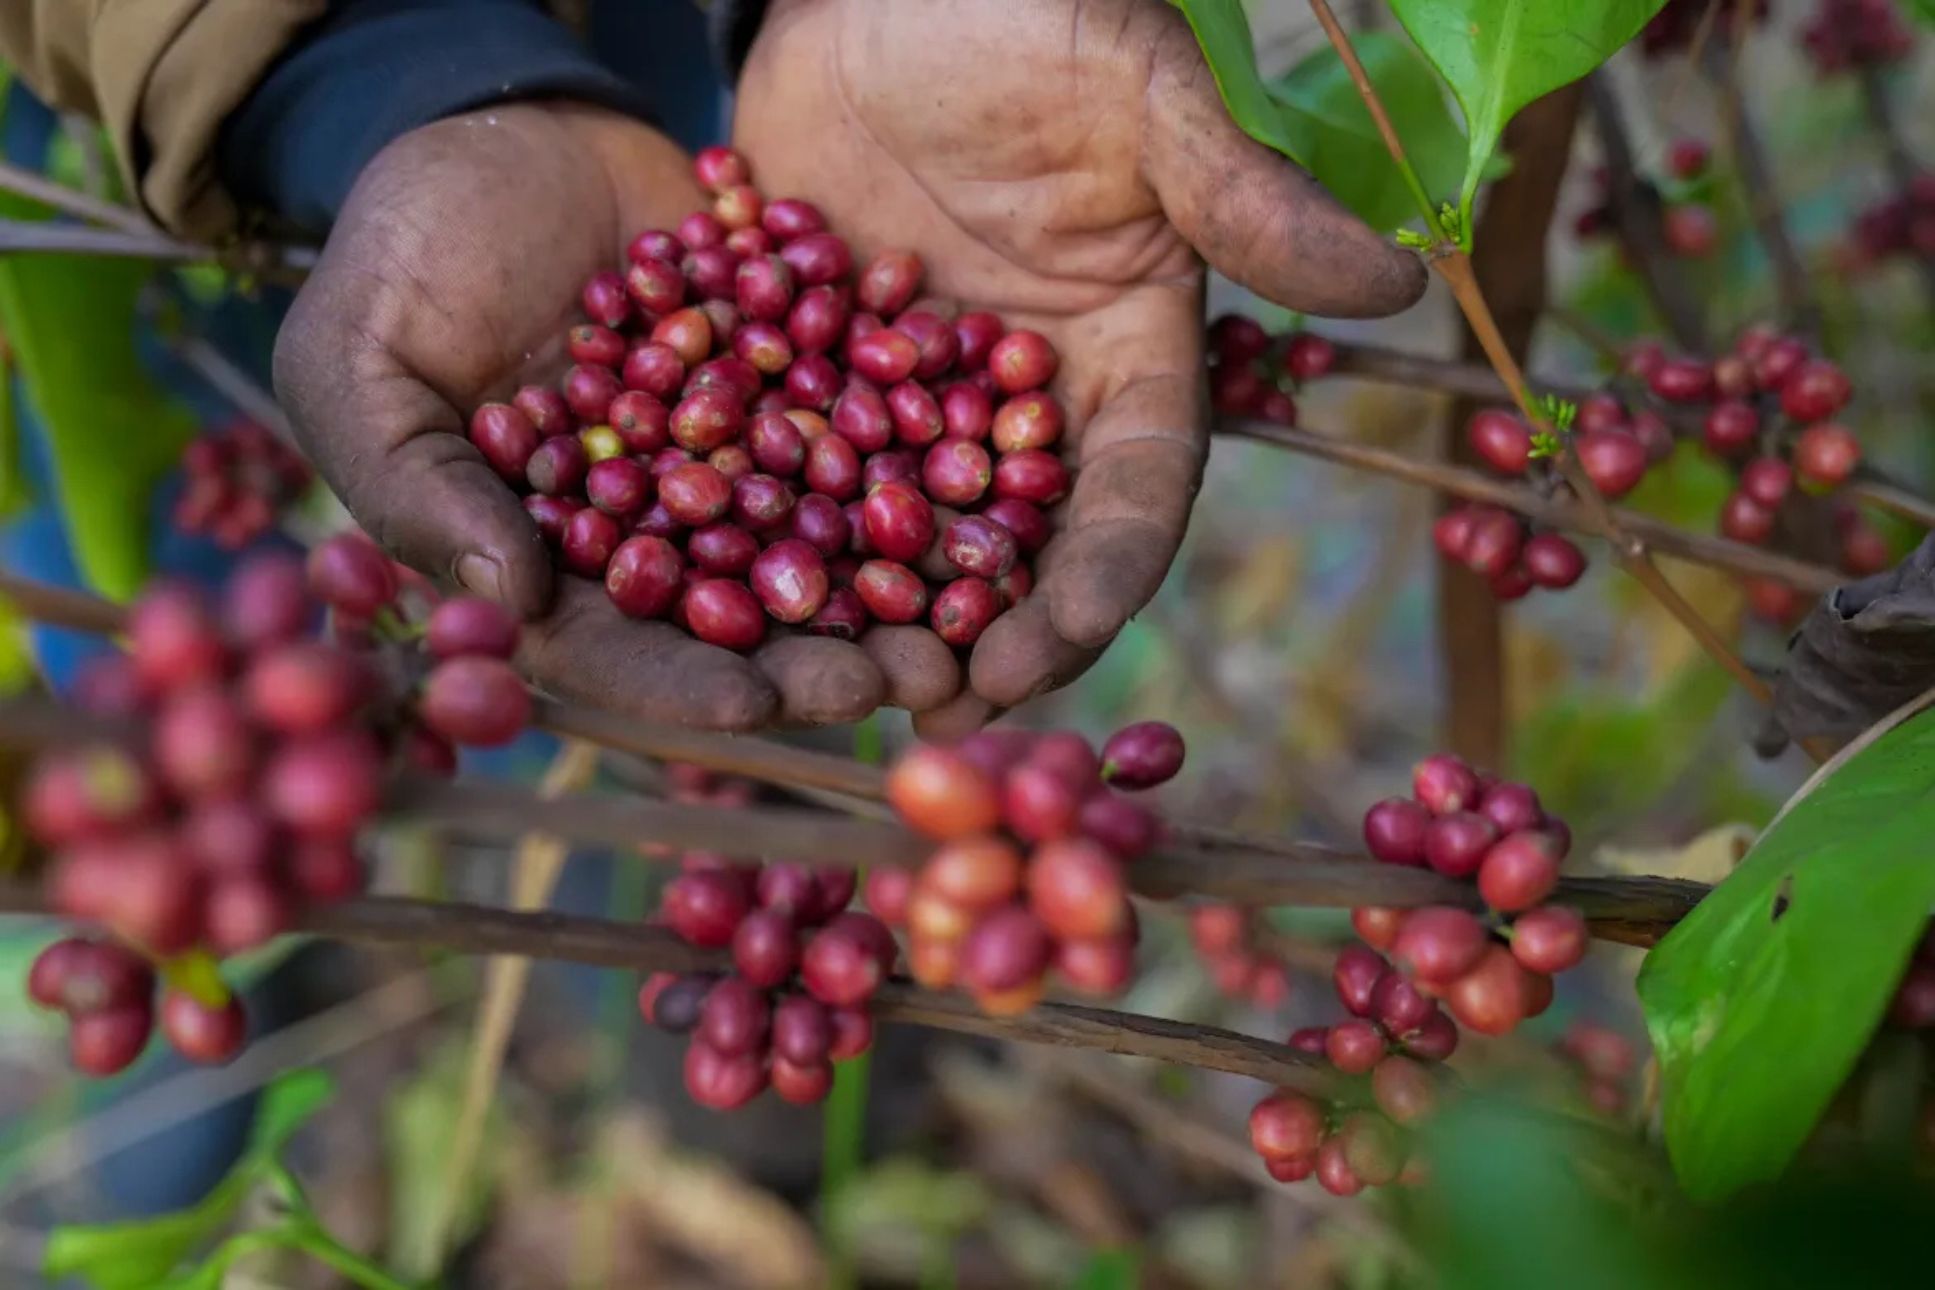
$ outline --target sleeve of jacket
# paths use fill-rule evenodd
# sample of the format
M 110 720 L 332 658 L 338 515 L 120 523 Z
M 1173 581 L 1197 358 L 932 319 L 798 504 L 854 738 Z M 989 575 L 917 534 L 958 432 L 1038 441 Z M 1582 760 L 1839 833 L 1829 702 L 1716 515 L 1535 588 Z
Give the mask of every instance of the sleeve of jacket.
M 214 153 L 221 125 L 303 28 L 323 15 L 327 0 L 6 0 L 0 7 L 0 52 L 36 94 L 55 107 L 96 117 L 107 128 L 130 191 L 162 225 L 189 236 L 213 236 L 234 227 L 236 208 L 216 180 Z

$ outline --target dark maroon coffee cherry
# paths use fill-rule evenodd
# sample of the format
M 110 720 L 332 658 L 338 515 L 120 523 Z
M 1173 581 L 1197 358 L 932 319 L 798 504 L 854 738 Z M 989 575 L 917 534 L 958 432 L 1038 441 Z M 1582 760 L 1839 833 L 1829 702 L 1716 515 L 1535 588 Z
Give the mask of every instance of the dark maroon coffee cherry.
M 398 585 L 395 567 L 373 542 L 360 534 L 340 534 L 313 547 L 305 569 L 311 594 L 332 607 L 360 618 L 370 618 L 395 600 Z M 178 685 L 213 675 L 212 665 L 219 661 L 219 642 L 212 646 L 191 620 L 158 602 L 151 617 L 149 604 L 156 599 L 152 592 L 136 604 L 129 624 L 135 665 L 147 680 L 162 686 Z
M 795 501 L 794 493 L 786 484 L 768 474 L 746 474 L 732 485 L 731 517 L 736 524 L 754 534 L 766 534 L 782 530 L 787 526 Z
M 1437 754 L 1424 759 L 1414 766 L 1412 776 L 1414 796 L 1429 810 L 1440 815 L 1462 810 L 1478 801 L 1481 791 L 1478 777 L 1464 762 L 1448 754 Z
M 1315 1155 L 1327 1127 L 1324 1108 L 1312 1099 L 1288 1090 L 1279 1090 L 1256 1103 L 1248 1119 L 1252 1147 L 1267 1160 L 1298 1159 Z
M 1425 807 L 1408 798 L 1392 797 L 1378 802 L 1367 811 L 1362 824 L 1365 845 L 1375 859 L 1387 863 L 1422 867 L 1425 863 L 1425 838 L 1433 819 Z
M 689 527 L 700 527 L 723 518 L 732 505 L 734 486 L 717 470 L 708 464 L 695 462 L 678 465 L 659 478 L 658 499 L 674 519 Z
M 1497 408 L 1481 409 L 1474 415 L 1467 428 L 1468 441 L 1480 458 L 1498 472 L 1512 476 L 1523 475 L 1530 466 L 1532 439 L 1530 431 L 1521 418 L 1509 410 Z
M 806 232 L 782 241 L 780 256 L 793 271 L 801 286 L 814 287 L 842 282 L 851 273 L 853 265 L 851 251 L 843 239 L 828 232 Z
M 1125 726 L 1110 737 L 1101 752 L 1101 776 L 1115 787 L 1133 790 L 1150 788 L 1168 781 L 1181 769 L 1185 755 L 1185 745 L 1180 732 L 1166 722 L 1144 721 Z
M 856 926 L 836 920 L 814 934 L 805 947 L 800 970 L 800 978 L 809 995 L 832 1008 L 859 1005 L 872 995 L 891 966 L 883 963 L 880 947 Z
M 669 614 L 683 587 L 685 563 L 674 546 L 667 540 L 655 536 L 639 535 L 625 539 L 612 553 L 604 572 L 607 595 L 621 612 L 634 618 L 659 618 Z
M 1496 826 L 1501 836 L 1541 827 L 1545 821 L 1544 811 L 1536 792 L 1526 785 L 1501 781 L 1484 790 L 1477 809 Z
M 1510 934 L 1512 955 L 1529 971 L 1550 975 L 1569 970 L 1583 960 L 1589 945 L 1589 932 L 1583 917 L 1574 909 L 1553 905 L 1542 905 L 1526 912 L 1513 921 Z
M 1006 906 L 981 919 L 969 933 L 962 947 L 960 970 L 962 981 L 974 991 L 1001 992 L 1016 989 L 1038 980 L 1048 968 L 1054 946 L 1046 929 L 1034 914 L 1018 906 Z
M 572 432 L 575 428 L 573 417 L 561 393 L 548 386 L 531 385 L 520 388 L 511 400 L 513 406 L 529 420 L 542 439 Z
M 526 477 L 533 490 L 548 496 L 571 496 L 582 491 L 590 463 L 582 442 L 575 436 L 560 436 L 543 441 L 527 460 Z
M 870 620 L 864 602 L 851 587 L 834 587 L 829 593 L 825 605 L 806 625 L 808 633 L 846 641 L 857 640 L 866 629 Z
M 877 486 L 866 497 L 862 511 L 867 537 L 872 549 L 887 558 L 903 563 L 911 563 L 919 559 L 933 543 L 935 534 L 934 509 L 928 498 L 909 482 L 893 482 Z
M 1459 1038 L 1459 1031 L 1442 1010 L 1435 1009 L 1415 1031 L 1404 1037 L 1402 1043 L 1406 1052 L 1424 1061 L 1444 1061 L 1455 1051 Z
M 1360 1018 L 1351 1018 L 1330 1027 L 1326 1040 L 1326 1054 L 1333 1065 L 1346 1074 L 1367 1074 L 1386 1055 L 1386 1039 L 1374 1023 Z
M 581 424 L 594 425 L 606 422 L 610 404 L 624 390 L 616 373 L 607 367 L 580 363 L 571 366 L 560 385 L 566 404 Z
M 1468 911 L 1442 906 L 1431 906 L 1411 912 L 1405 919 L 1392 946 L 1392 958 L 1398 965 L 1428 984 L 1441 985 L 1459 976 L 1475 964 L 1490 940 L 1483 924 Z
M 782 622 L 795 624 L 806 623 L 825 606 L 829 593 L 829 582 L 823 557 L 815 548 L 798 538 L 787 538 L 774 543 L 759 554 L 752 564 L 750 580 L 752 589 L 767 613 Z
M 765 1064 L 757 1053 L 749 1053 L 730 1056 L 695 1038 L 687 1047 L 683 1064 L 683 1078 L 688 1094 L 697 1104 L 716 1111 L 736 1110 L 751 1102 L 767 1085 Z
M 794 270 L 779 256 L 768 254 L 745 260 L 736 267 L 733 295 L 737 308 L 746 319 L 764 323 L 776 323 L 787 319 L 792 306 L 797 286 Z
M 1519 557 L 1532 584 L 1549 589 L 1563 589 L 1574 585 L 1584 573 L 1587 559 L 1576 544 L 1559 534 L 1543 533 L 1526 540 Z
M 994 479 L 994 469 L 986 450 L 978 443 L 969 439 L 949 437 L 933 444 L 922 461 L 921 482 L 928 496 L 938 503 L 957 508 L 973 505 L 986 493 Z
M 849 307 L 844 295 L 830 286 L 817 286 L 799 293 L 787 317 L 786 331 L 797 353 L 808 356 L 824 354 L 840 343 L 846 332 L 850 317 Z
M 1736 492 L 1728 496 L 1722 507 L 1719 520 L 1719 530 L 1723 535 L 1736 541 L 1756 545 L 1764 543 L 1773 535 L 1776 517 L 1774 512 L 1743 492 Z
M 1687 358 L 1666 358 L 1660 362 L 1647 379 L 1650 387 L 1660 398 L 1677 403 L 1693 403 L 1703 401 L 1710 397 L 1713 384 L 1711 367 L 1704 362 Z
M 1487 851 L 1499 837 L 1497 827 L 1483 815 L 1468 810 L 1450 813 L 1433 820 L 1425 834 L 1425 859 L 1431 868 L 1449 877 L 1466 877 L 1477 871 Z
M 993 410 L 992 400 L 986 392 L 970 382 L 958 381 L 948 385 L 939 398 L 945 437 L 985 441 L 991 433 Z
M 1751 448 L 1759 432 L 1759 417 L 1750 403 L 1739 399 L 1727 399 L 1712 405 L 1703 423 L 1703 444 L 1716 455 L 1727 458 L 1737 457 Z
M 624 281 L 618 273 L 605 271 L 593 275 L 586 283 L 581 294 L 581 301 L 585 314 L 604 327 L 615 328 L 624 324 L 632 314 L 631 305 L 626 294 Z
M 527 726 L 531 711 L 531 696 L 516 672 L 504 659 L 468 654 L 440 662 L 427 676 L 417 710 L 425 722 L 434 730 L 460 744 L 478 747 L 497 747 L 512 741 Z
M 854 588 L 870 616 L 879 621 L 898 624 L 918 621 L 927 610 L 928 598 L 926 586 L 919 576 L 903 564 L 883 559 L 871 559 L 863 563 L 855 578 Z
M 573 362 L 615 368 L 620 365 L 627 351 L 627 343 L 619 333 L 608 327 L 593 324 L 574 327 L 567 334 L 567 353 Z
M 1401 1036 L 1415 1030 L 1435 1008 L 1432 1002 L 1399 972 L 1388 971 L 1379 977 L 1373 988 L 1367 1015 L 1391 1035 Z
M 933 599 L 930 620 L 935 633 L 950 646 L 965 648 L 972 646 L 1004 608 L 999 595 L 988 581 L 975 577 L 963 577 L 945 586 Z
M 614 457 L 593 463 L 587 472 L 585 486 L 587 499 L 598 509 L 620 520 L 624 520 L 642 511 L 650 502 L 653 489 L 653 480 L 646 468 L 629 457 Z
M 1031 554 L 1039 551 L 1052 536 L 1052 528 L 1045 514 L 1033 504 L 1013 498 L 995 500 L 982 511 L 982 517 L 995 522 L 1013 534 L 1022 553 Z
M 1018 556 L 1018 545 L 1014 534 L 999 523 L 984 516 L 964 516 L 949 523 L 942 537 L 942 550 L 948 562 L 963 573 L 984 578 L 998 578 L 1012 568 Z
M 1558 883 L 1559 859 L 1553 840 L 1541 831 L 1524 831 L 1504 837 L 1487 851 L 1477 872 L 1480 893 L 1492 908 L 1507 913 L 1524 911 L 1544 900 Z
M 1739 491 L 1770 511 L 1778 508 L 1785 499 L 1793 483 L 1794 472 L 1787 462 L 1775 457 L 1761 457 L 1750 462 L 1741 470 Z
M 1326 338 L 1307 332 L 1301 332 L 1291 337 L 1285 349 L 1284 368 L 1288 375 L 1300 385 L 1327 375 L 1335 366 L 1336 346 Z
M 1016 330 L 1002 337 L 988 353 L 988 370 L 993 374 L 997 387 L 1006 394 L 1020 394 L 1046 385 L 1056 374 L 1059 364 L 1058 355 L 1048 340 L 1039 333 L 1027 330 Z
M 1389 966 L 1381 956 L 1366 947 L 1353 945 L 1341 951 L 1333 964 L 1332 981 L 1341 1002 L 1355 1016 L 1362 1017 L 1371 1015 L 1376 986 L 1389 972 Z
M 695 1038 L 723 1055 L 757 1054 L 763 1049 L 770 1024 L 770 1006 L 763 992 L 748 981 L 738 976 L 727 976 L 713 987 L 702 1004 Z
M 628 390 L 646 394 L 661 402 L 675 398 L 683 388 L 686 378 L 686 365 L 679 352 L 664 343 L 647 341 L 633 344 L 622 365 L 622 382 Z M 615 423 L 619 413 L 615 407 L 610 412 Z
M 923 447 L 941 438 L 945 429 L 943 416 L 939 403 L 927 389 L 916 382 L 908 381 L 892 386 L 886 393 L 886 405 L 892 421 L 894 437 L 900 442 L 915 447 Z
M 1573 427 L 1574 431 L 1581 433 L 1592 430 L 1607 429 L 1629 430 L 1629 422 L 1624 405 L 1615 395 L 1599 391 L 1579 401 Z
M 560 554 L 566 569 L 585 577 L 598 578 L 604 575 L 607 563 L 624 536 L 618 521 L 600 511 L 587 507 L 574 512 L 566 522 L 560 541 Z
M 734 392 L 716 387 L 702 387 L 692 391 L 670 411 L 669 432 L 673 442 L 690 452 L 701 455 L 708 453 L 736 439 L 745 425 L 744 405 Z
M 849 501 L 859 493 L 862 479 L 862 466 L 859 455 L 852 444 L 838 434 L 828 434 L 807 443 L 803 479 L 808 489 L 839 502 Z
M 776 1058 L 802 1067 L 827 1060 L 833 1039 L 833 1029 L 830 1011 L 816 999 L 795 995 L 781 999 L 773 1010 L 771 1025 L 772 1050 Z
M 844 509 L 830 498 L 817 493 L 810 493 L 796 501 L 789 517 L 790 534 L 815 548 L 823 557 L 830 558 L 843 554 L 848 548 L 851 531 Z
M 133 1064 L 145 1048 L 153 1027 L 153 1007 L 145 1000 L 76 1016 L 69 1026 L 68 1041 L 70 1060 L 78 1071 L 98 1078 L 113 1075 Z
M 505 479 L 514 483 L 524 480 L 526 465 L 539 445 L 539 435 L 529 418 L 512 405 L 488 402 L 471 415 L 469 437 L 495 472 Z
M 912 375 L 919 381 L 930 382 L 938 379 L 953 369 L 959 356 L 959 339 L 952 325 L 938 315 L 926 310 L 912 310 L 893 320 L 892 328 L 914 341 L 918 355 Z
M 1823 421 L 1834 416 L 1847 403 L 1852 391 L 1851 381 L 1840 368 L 1827 360 L 1816 359 L 1803 363 L 1779 385 L 1782 412 L 1795 421 L 1804 424 Z
M 991 487 L 996 498 L 1012 498 L 1042 506 L 1050 505 L 1063 499 L 1067 494 L 1070 480 L 1067 468 L 1058 458 L 1047 452 L 1039 450 L 1025 450 L 1003 455 L 995 465 Z
M 724 579 L 707 579 L 688 586 L 678 607 L 689 630 L 702 641 L 740 652 L 750 651 L 765 639 L 766 615 L 757 597 L 744 584 Z
M 1793 337 L 1778 337 L 1769 343 L 1752 361 L 1754 380 L 1759 389 L 1766 391 L 1781 390 L 1785 384 L 1808 360 L 1808 349 L 1804 343 Z
M 1618 431 L 1598 431 L 1576 436 L 1572 446 L 1582 469 L 1597 490 L 1606 498 L 1615 500 L 1632 491 L 1644 476 L 1648 462 L 1645 448 L 1630 434 Z
M 1501 510 L 1486 508 L 1471 516 L 1463 545 L 1463 557 L 1468 567 L 1482 576 L 1492 578 L 1502 575 L 1517 563 L 1522 549 L 1524 526 L 1518 516 Z
M 1077 822 L 1078 831 L 1105 846 L 1121 859 L 1134 859 L 1148 851 L 1160 837 L 1161 824 L 1155 815 L 1138 804 L 1105 789 L 1092 794 L 1082 803 Z
M 1860 446 L 1853 434 L 1839 424 L 1826 423 L 1809 426 L 1799 437 L 1794 448 L 1794 465 L 1796 473 L 1803 486 L 1816 490 L 1830 489 L 1843 483 L 1853 472 L 1860 459 Z

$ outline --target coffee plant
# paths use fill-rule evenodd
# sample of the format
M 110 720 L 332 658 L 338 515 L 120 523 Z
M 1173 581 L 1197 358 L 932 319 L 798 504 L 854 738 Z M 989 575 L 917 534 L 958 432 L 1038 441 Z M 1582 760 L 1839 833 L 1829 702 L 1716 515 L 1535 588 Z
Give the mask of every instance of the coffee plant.
M 754 1142 L 748 1173 L 819 1115 L 818 1230 L 780 1275 L 721 1274 L 719 1284 L 1271 1284 L 1276 1264 L 1223 1276 L 1186 1266 L 1184 1242 L 1157 1234 L 1176 1206 L 1227 1203 L 1205 1167 L 1302 1210 L 1350 1199 L 1337 1229 L 1374 1235 L 1339 1261 L 1331 1208 L 1311 1208 L 1297 1254 L 1336 1284 L 1553 1285 L 1586 1268 L 1617 1284 L 1909 1284 L 1935 1173 L 1935 524 L 1927 464 L 1894 426 L 1927 383 L 1870 352 L 1924 344 L 1935 304 L 1935 189 L 1917 161 L 1911 69 L 1929 7 L 1890 0 L 1309 0 L 1310 38 L 1287 69 L 1238 0 L 1176 0 L 1177 45 L 1202 55 L 1231 122 L 1417 253 L 1462 324 L 1462 360 L 1249 300 L 1189 314 L 1171 337 L 1218 440 L 1196 533 L 1161 599 L 1072 691 L 1011 716 L 971 695 L 914 716 L 912 731 L 715 733 L 579 703 L 545 686 L 554 623 L 452 588 L 462 568 L 410 568 L 410 538 L 331 513 L 279 412 L 257 391 L 250 415 L 196 431 L 120 334 L 138 319 L 176 329 L 138 257 L 213 258 L 230 287 L 304 268 L 308 252 L 278 243 L 207 248 L 40 176 L 0 174 L 0 330 L 48 448 L 43 472 L 69 537 L 60 566 L 0 569 L 9 858 L 0 911 L 59 924 L 20 965 L 25 995 L 81 1077 L 154 1078 L 160 1048 L 204 1070 L 189 1098 L 266 1088 L 228 1173 L 192 1208 L 158 1218 L 56 1226 L 31 1260 L 47 1280 L 115 1287 L 214 1287 L 286 1263 L 322 1264 L 346 1284 L 397 1287 L 496 1283 L 456 1247 L 503 1254 L 541 1226 L 616 1223 L 622 1186 L 678 1258 L 622 1270 L 549 1254 L 501 1284 L 671 1284 L 696 1260 L 744 1272 L 801 1221 L 757 1189 L 672 1154 L 627 1114 L 628 1075 L 675 1065 L 686 1097 L 652 1098 L 669 1125 Z M 1056 301 L 944 296 L 959 284 L 919 220 L 881 242 L 855 205 L 807 200 L 756 183 L 779 160 L 721 143 L 691 159 L 705 205 L 666 227 L 628 230 L 569 302 L 544 376 L 452 400 L 434 448 L 516 495 L 510 515 L 565 585 L 658 644 L 613 665 L 645 669 L 700 644 L 752 665 L 814 637 L 878 648 L 898 630 L 927 629 L 963 665 L 988 632 L 1060 624 L 1036 581 L 1067 577 L 1078 481 L 1125 469 L 1082 456 L 1082 432 L 1112 394 L 1078 368 Z M 489 957 L 460 1080 L 415 1083 L 421 1136 L 385 1259 L 333 1234 L 335 1208 L 296 1177 L 301 1125 L 380 1119 L 358 1098 L 333 1104 L 324 1064 L 357 1045 L 274 1023 L 252 1002 L 263 968 L 283 951 L 387 947 L 434 956 L 435 1009 L 469 991 L 469 959 Z M 1342 557 L 1270 545 L 1329 522 L 1331 496 L 1241 511 L 1216 474 L 1241 440 L 1428 489 L 1379 522 L 1376 546 L 1430 553 L 1439 591 L 1440 667 L 1395 664 L 1350 612 L 1328 613 Z M 1886 186 L 1831 205 L 1780 191 L 1821 161 L 1770 153 L 1750 52 L 1778 43 L 1807 81 L 1847 89 Z M 621 1006 L 604 1008 L 595 1043 L 526 1008 L 534 959 L 603 969 Z M 1283 667 L 1258 603 L 1292 605 L 1348 659 L 1291 704 L 1257 678 Z M 155 576 L 144 524 L 150 493 L 178 470 L 169 527 L 240 555 L 210 576 Z M 1455 397 L 1435 449 L 1369 427 L 1366 382 Z M 590 912 L 564 912 L 566 852 L 608 854 L 612 893 Z M 863 1130 L 903 1093 L 923 1097 L 918 1131 L 863 1163 Z M 550 1165 L 605 1135 L 591 1215 Z M 1024 1205 L 1062 1253 L 1022 1270 L 1003 1206 Z M 1735 765 L 1744 717 L 1719 696 L 1723 683 L 1766 711 L 1752 771 Z M 910 1030 L 980 1040 L 916 1068 L 896 1052 Z M 1616 695 L 1650 667 L 1654 700 L 1558 698 L 1546 672 Z M 41 658 L 68 633 L 99 639 L 70 681 Z M 1718 858 L 1712 823 L 1750 817 L 1752 840 Z M 1072 682 L 1099 652 L 1064 640 L 1054 679 Z M 87 291 L 51 276 L 50 264 L 106 266 Z M 482 888 L 468 870 L 508 857 L 506 882 Z M 122 454 L 104 426 L 153 426 Z M 553 762 L 537 788 L 518 773 L 534 751 Z M 9 459 L 0 504 L 26 504 Z

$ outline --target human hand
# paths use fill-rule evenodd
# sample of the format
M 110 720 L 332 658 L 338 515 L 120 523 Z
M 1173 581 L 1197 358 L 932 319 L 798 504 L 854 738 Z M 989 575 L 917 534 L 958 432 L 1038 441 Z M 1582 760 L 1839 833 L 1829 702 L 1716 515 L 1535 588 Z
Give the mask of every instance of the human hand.
M 1181 540 L 1207 452 L 1209 423 L 1202 378 L 1204 262 L 1284 307 L 1331 316 L 1377 316 L 1407 308 L 1425 289 L 1423 264 L 1351 217 L 1294 165 L 1246 136 L 1230 121 L 1188 25 L 1165 0 L 1052 0 L 973 6 L 949 0 L 773 0 L 740 82 L 734 135 L 764 193 L 812 199 L 864 257 L 888 248 L 914 249 L 925 261 L 930 292 L 1048 335 L 1062 355 L 1055 389 L 1066 407 L 1075 483 L 1054 539 L 1037 560 L 1038 591 L 995 621 L 972 651 L 968 691 L 945 703 L 950 686 L 894 677 L 895 700 L 929 709 L 917 722 L 926 733 L 955 733 L 1081 673 L 1160 585 Z
M 887 689 L 880 671 L 856 645 L 805 635 L 777 636 L 748 658 L 700 642 L 670 624 L 624 618 L 596 582 L 554 574 L 552 557 L 513 492 L 491 470 L 464 434 L 470 410 L 532 381 L 553 381 L 566 364 L 563 342 L 588 277 L 621 262 L 627 238 L 707 205 L 683 152 L 648 126 L 604 111 L 572 105 L 504 105 L 437 122 L 394 141 L 362 173 L 278 338 L 276 388 L 309 455 L 364 528 L 399 559 L 504 604 L 527 619 L 519 662 L 540 685 L 555 694 L 650 719 L 738 731 L 780 722 L 854 721 L 879 706 Z

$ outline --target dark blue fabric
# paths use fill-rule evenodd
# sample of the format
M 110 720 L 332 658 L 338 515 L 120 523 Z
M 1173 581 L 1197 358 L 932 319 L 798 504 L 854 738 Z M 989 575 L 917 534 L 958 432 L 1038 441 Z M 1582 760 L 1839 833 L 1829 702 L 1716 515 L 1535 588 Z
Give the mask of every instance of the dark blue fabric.
M 342 0 L 281 59 L 224 126 L 218 147 L 218 166 L 225 184 L 245 205 L 266 209 L 305 229 L 321 233 L 333 221 L 357 175 L 383 146 L 410 129 L 491 103 L 563 97 L 646 117 L 652 112 L 648 96 L 593 58 L 570 30 L 528 0 Z

